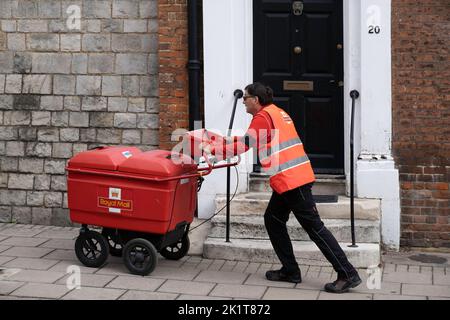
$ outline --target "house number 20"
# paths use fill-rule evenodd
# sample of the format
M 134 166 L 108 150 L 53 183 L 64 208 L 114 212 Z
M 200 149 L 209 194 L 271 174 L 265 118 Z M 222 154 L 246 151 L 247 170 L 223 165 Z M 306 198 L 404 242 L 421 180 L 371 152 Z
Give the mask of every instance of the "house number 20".
M 366 10 L 366 15 L 367 21 L 366 19 L 366 24 L 368 28 L 368 33 L 371 34 L 380 34 L 381 30 L 380 26 L 381 24 L 381 8 L 377 5 L 370 5 Z
M 382 31 L 381 30 L 380 26 L 369 25 L 368 27 L 369 29 L 368 33 L 371 34 L 378 34 Z

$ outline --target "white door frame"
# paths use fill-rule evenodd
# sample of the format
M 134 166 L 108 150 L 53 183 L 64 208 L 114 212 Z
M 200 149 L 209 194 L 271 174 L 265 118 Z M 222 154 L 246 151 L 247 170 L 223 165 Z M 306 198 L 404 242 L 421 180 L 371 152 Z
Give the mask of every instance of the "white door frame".
M 400 209 L 398 172 L 395 167 L 391 152 L 392 131 L 391 126 L 392 113 L 391 100 L 391 33 L 390 28 L 391 0 L 344 0 L 344 99 L 345 169 L 348 189 L 349 157 L 349 141 L 351 102 L 349 92 L 354 89 L 361 92 L 356 104 L 355 123 L 355 172 L 356 196 L 363 198 L 378 198 L 382 200 L 382 242 L 389 249 L 398 249 L 400 236 Z M 228 125 L 233 101 L 233 91 L 238 88 L 242 89 L 248 84 L 253 82 L 253 23 L 252 0 L 209 0 L 203 2 L 204 72 L 205 112 L 205 127 L 217 129 L 224 134 Z M 210 217 L 215 211 L 214 200 L 217 194 L 225 194 L 225 170 L 216 172 L 205 180 L 199 199 L 199 217 Z M 250 152 L 243 158 L 243 162 L 239 167 L 239 185 L 238 192 L 246 192 L 248 188 L 248 175 L 252 170 L 252 153 Z M 235 118 L 233 134 L 242 134 L 249 125 L 251 117 L 245 113 L 239 100 Z M 369 33 L 369 26 L 379 27 L 379 32 Z M 236 183 L 235 174 L 232 174 L 232 192 Z

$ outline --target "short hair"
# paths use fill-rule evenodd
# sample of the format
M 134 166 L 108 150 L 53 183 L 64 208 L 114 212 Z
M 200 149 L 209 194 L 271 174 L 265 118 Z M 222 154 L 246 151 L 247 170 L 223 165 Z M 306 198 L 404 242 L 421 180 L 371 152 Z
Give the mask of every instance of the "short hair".
M 250 95 L 258 97 L 259 103 L 264 106 L 273 103 L 273 91 L 270 87 L 258 82 L 255 82 L 255 83 L 247 85 L 245 89 Z

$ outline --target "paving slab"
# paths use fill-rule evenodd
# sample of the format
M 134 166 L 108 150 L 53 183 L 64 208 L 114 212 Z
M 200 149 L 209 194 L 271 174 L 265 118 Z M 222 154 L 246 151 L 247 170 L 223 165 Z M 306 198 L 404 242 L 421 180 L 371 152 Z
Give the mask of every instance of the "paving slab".
M 447 274 L 446 269 L 447 268 L 441 267 L 433 267 L 433 275 L 445 275 Z
M 396 271 L 398 272 L 393 273 L 385 274 L 382 281 L 389 282 L 407 283 L 420 284 L 432 284 L 432 275 L 430 274 L 416 273 L 410 273 L 406 271 L 400 272 Z
M 174 300 L 180 295 L 178 294 L 170 293 L 152 292 L 142 291 L 132 290 L 128 290 L 125 294 L 121 296 L 119 300 Z
M 420 269 L 420 273 L 432 273 L 433 271 L 433 267 L 429 266 L 421 266 Z
M 164 279 L 159 279 L 143 277 L 139 277 L 119 276 L 114 279 L 113 281 L 109 283 L 106 287 L 110 288 L 127 289 L 147 291 L 154 291 L 160 287 L 165 281 Z
M 28 237 L 32 237 L 42 232 L 42 229 L 33 229 L 35 230 L 29 229 L 12 227 L 8 227 L 0 230 L 0 235 L 3 236 L 10 236 L 21 237 L 19 236 Z
M 378 289 L 372 288 L 368 288 L 368 287 L 366 282 L 362 282 L 358 287 L 354 288 L 351 289 L 352 292 L 359 293 L 373 294 L 384 295 L 400 295 L 401 293 L 401 283 L 389 282 L 381 282 L 380 284 L 380 288 Z
M 249 273 L 256 273 L 259 268 L 260 264 L 261 263 L 253 262 L 249 262 L 248 266 L 247 267 L 244 272 Z
M 188 295 L 182 294 L 176 299 L 179 300 L 232 300 L 232 298 L 228 297 L 220 297 L 206 296 L 192 295 Z
M 10 268 L 32 269 L 33 270 L 47 270 L 58 263 L 60 261 L 56 260 L 43 259 L 35 258 L 17 258 L 15 259 L 10 261 L 4 264 L 5 267 Z
M 12 246 L 0 245 L 0 253 L 1 253 L 11 248 L 12 248 Z
M 56 299 L 60 298 L 68 292 L 71 291 L 65 285 L 49 284 L 28 283 L 11 293 L 12 295 L 26 297 L 41 298 Z
M 70 292 L 66 295 L 61 298 L 64 300 L 115 300 L 121 297 L 126 291 L 126 290 L 106 288 L 101 288 L 83 287 L 80 289 L 75 289 Z
M 183 281 L 177 280 L 167 280 L 158 290 L 158 292 L 164 292 L 175 293 L 195 295 L 208 295 L 211 290 L 217 285 L 213 283 L 199 282 Z
M 441 274 L 436 274 L 438 275 L 434 275 L 433 280 L 433 284 L 436 285 L 445 285 L 450 286 L 450 274 L 445 274 L 447 275 Z
M 70 271 L 69 268 L 72 269 L 73 267 L 77 267 L 79 268 L 81 273 L 86 273 L 90 274 L 94 273 L 100 269 L 98 268 L 93 268 L 87 267 L 83 265 L 78 261 L 64 260 L 59 262 L 48 270 L 49 271 L 68 273 Z
M 203 282 L 211 282 L 227 284 L 243 284 L 249 274 L 233 272 L 225 271 L 219 271 L 207 270 L 205 271 L 201 271 L 198 276 L 193 280 Z
M 200 269 L 189 267 L 178 268 L 166 267 L 158 265 L 155 270 L 148 276 L 154 278 L 161 278 L 175 280 L 193 280 L 201 271 Z
M 43 248 L 27 247 L 15 246 L 1 253 L 2 255 L 9 256 L 18 257 L 39 258 L 44 257 L 54 250 L 52 249 Z
M 104 287 L 112 281 L 115 277 L 116 276 L 110 275 L 105 275 L 89 274 L 83 273 L 85 274 L 80 274 L 80 283 L 81 287 L 97 287 L 101 288 Z M 56 282 L 57 284 L 66 285 L 67 281 L 71 275 L 67 275 L 61 279 Z
M 425 296 L 415 296 L 401 295 L 395 294 L 391 295 L 387 294 L 374 294 L 373 299 L 374 300 L 427 300 L 427 297 Z
M 408 272 L 416 273 L 420 273 L 420 266 L 409 265 Z
M 319 295 L 319 290 L 305 290 L 297 289 L 279 288 L 275 288 L 271 287 L 267 289 L 267 290 L 262 299 L 265 300 L 316 300 Z
M 95 274 L 103 274 L 121 276 L 125 276 L 140 277 L 142 276 L 131 274 L 124 264 L 122 263 L 107 263 L 106 265 L 96 271 Z
M 0 242 L 0 245 L 16 246 L 27 247 L 37 247 L 46 242 L 50 240 L 47 238 L 43 238 L 23 237 L 10 237 Z
M 43 231 L 35 235 L 34 237 L 41 238 L 63 239 L 75 239 L 77 238 L 79 234 L 79 230 L 66 230 L 62 229 L 64 230 L 49 230 Z
M 74 240 L 70 239 L 50 239 L 42 244 L 38 246 L 44 248 L 59 249 L 70 250 L 74 250 L 75 242 Z M 40 238 L 36 238 L 34 239 L 38 239 Z
M 237 263 L 237 261 L 226 261 L 225 263 L 220 270 L 221 271 L 233 271 L 233 269 Z
M 168 260 L 164 258 L 161 256 L 159 256 L 158 259 L 158 266 L 170 267 L 174 268 L 178 268 L 180 267 L 186 262 L 187 258 L 186 256 L 179 260 Z
M 342 294 L 336 294 L 323 291 L 321 291 L 319 295 L 318 300 L 372 300 L 372 294 L 368 294 L 358 293 L 349 292 Z
M 265 292 L 267 288 L 266 287 L 249 285 L 244 285 L 222 284 L 218 284 L 212 291 L 209 295 L 211 296 L 228 297 L 236 298 L 255 299 L 261 299 Z
M 0 295 L 8 295 L 12 292 L 20 287 L 26 283 L 24 282 L 10 281 L 4 280 L 0 280 Z
M 55 272 L 36 270 L 22 270 L 8 278 L 8 280 L 15 281 L 29 282 L 44 283 L 53 283 L 64 276 L 65 274 L 61 272 Z
M 429 266 L 438 267 L 450 267 L 450 253 L 436 252 L 431 253 L 431 252 L 405 251 L 398 252 L 390 252 L 382 257 L 385 263 L 393 263 L 399 265 Z M 399 268 L 397 267 L 397 271 L 403 271 L 404 266 Z
M 44 257 L 47 259 L 60 260 L 65 260 L 78 261 L 78 258 L 76 257 L 75 250 L 71 250 L 53 249 L 45 249 L 52 251 Z M 41 248 L 44 249 L 46 248 Z
M 434 297 L 450 297 L 450 286 L 431 285 L 409 284 L 403 284 L 402 287 L 402 294 L 405 295 L 425 296 Z
M 1 266 L 10 261 L 16 259 L 16 257 L 0 256 L 0 266 Z
M 214 270 L 216 271 L 220 270 L 222 266 L 223 266 L 226 261 L 227 260 L 216 259 L 212 259 L 213 261 L 210 265 L 208 269 L 209 270 Z
M 235 272 L 244 272 L 249 264 L 249 262 L 243 261 L 238 261 L 236 265 L 234 267 L 232 271 Z
M 201 270 L 199 271 L 204 270 L 208 270 L 208 269 L 212 262 L 212 260 L 206 259 L 205 259 L 199 263 L 196 267 L 196 269 Z

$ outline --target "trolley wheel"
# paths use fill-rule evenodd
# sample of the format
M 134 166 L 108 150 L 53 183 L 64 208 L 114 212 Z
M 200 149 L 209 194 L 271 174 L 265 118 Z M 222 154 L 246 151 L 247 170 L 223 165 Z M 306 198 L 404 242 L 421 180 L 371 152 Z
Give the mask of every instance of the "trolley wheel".
M 161 248 L 160 254 L 167 259 L 172 260 L 178 260 L 185 256 L 188 252 L 190 247 L 190 241 L 188 236 L 187 235 L 183 237 L 176 243 L 171 245 L 170 245 L 162 249 Z
M 109 247 L 109 252 L 111 256 L 120 257 L 122 257 L 122 253 L 123 249 L 122 240 L 119 233 L 115 230 L 113 229 L 103 228 L 101 234 L 104 236 L 108 243 Z
M 151 273 L 155 269 L 157 262 L 157 252 L 153 244 L 149 241 L 145 239 L 140 238 L 136 238 L 127 242 L 123 250 L 123 257 L 124 263 L 128 269 L 132 274 L 141 275 L 145 276 Z
M 103 265 L 106 261 L 108 257 L 109 253 L 109 249 L 107 240 L 99 233 L 95 231 L 87 230 L 79 234 L 75 242 L 75 252 L 77 257 L 81 263 L 88 267 L 99 267 Z

